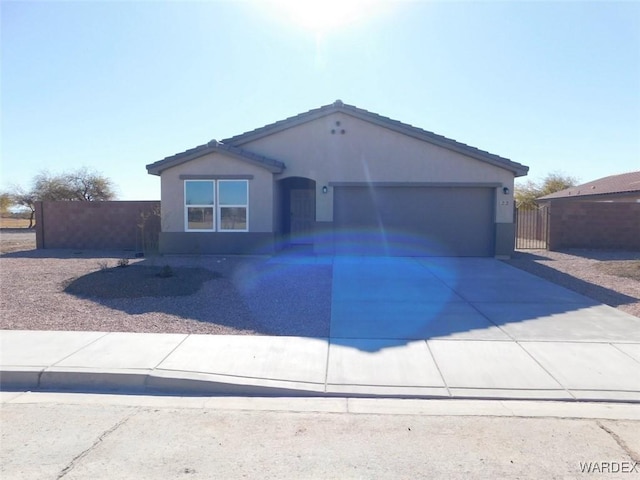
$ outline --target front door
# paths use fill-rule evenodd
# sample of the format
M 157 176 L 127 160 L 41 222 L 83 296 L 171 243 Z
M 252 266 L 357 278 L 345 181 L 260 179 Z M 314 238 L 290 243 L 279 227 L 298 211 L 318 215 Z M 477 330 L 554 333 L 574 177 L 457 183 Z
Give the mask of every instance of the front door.
M 290 243 L 299 244 L 306 244 L 313 243 L 312 237 L 315 220 L 315 191 L 310 189 L 290 189 Z

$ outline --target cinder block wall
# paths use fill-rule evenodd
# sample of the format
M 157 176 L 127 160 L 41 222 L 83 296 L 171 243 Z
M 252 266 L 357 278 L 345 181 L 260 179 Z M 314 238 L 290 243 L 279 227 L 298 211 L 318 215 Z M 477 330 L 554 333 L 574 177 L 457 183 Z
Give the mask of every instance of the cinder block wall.
M 157 239 L 160 228 L 160 201 L 119 201 L 97 202 L 71 201 L 58 201 L 54 202 L 36 202 L 36 240 L 38 249 L 117 249 L 141 251 L 154 242 L 157 246 Z
M 640 203 L 573 202 L 569 201 L 557 201 L 552 204 L 550 210 L 550 250 L 556 250 L 567 248 L 619 249 L 632 250 L 640 250 Z

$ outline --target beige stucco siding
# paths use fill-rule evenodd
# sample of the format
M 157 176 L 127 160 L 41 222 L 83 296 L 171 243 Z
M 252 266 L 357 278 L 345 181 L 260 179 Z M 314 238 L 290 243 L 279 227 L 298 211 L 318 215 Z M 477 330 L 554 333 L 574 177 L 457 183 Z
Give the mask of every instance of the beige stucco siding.
M 182 175 L 250 175 L 254 178 L 249 180 L 249 232 L 273 232 L 273 174 L 264 168 L 232 158 L 221 153 L 212 153 L 207 155 L 168 169 L 161 173 L 162 232 L 181 232 L 185 231 L 184 206 L 184 180 L 179 177 Z
M 316 221 L 333 221 L 333 188 L 326 194 L 321 193 L 322 186 L 335 182 L 403 182 L 426 183 L 494 183 L 499 185 L 496 197 L 496 222 L 513 222 L 513 194 L 506 195 L 502 194 L 502 187 L 508 187 L 513 193 L 513 173 L 504 169 L 453 151 L 359 119 L 343 113 L 338 112 L 238 146 L 244 149 L 283 161 L 288 166 L 284 172 L 274 176 L 278 179 L 295 176 L 310 178 L 317 182 Z

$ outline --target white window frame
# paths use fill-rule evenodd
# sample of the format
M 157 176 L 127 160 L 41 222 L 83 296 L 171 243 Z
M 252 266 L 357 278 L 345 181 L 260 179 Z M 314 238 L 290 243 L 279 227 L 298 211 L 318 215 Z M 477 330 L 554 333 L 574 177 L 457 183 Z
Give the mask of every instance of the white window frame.
M 236 232 L 249 232 L 249 184 L 248 180 L 240 179 L 221 179 L 217 180 L 216 191 L 217 196 L 216 201 L 217 213 L 216 217 L 217 231 L 221 233 Z M 220 190 L 219 185 L 226 182 L 244 182 L 246 186 L 246 204 L 228 204 L 222 205 L 219 200 Z M 245 208 L 246 212 L 246 229 L 222 229 L 222 223 L 221 212 L 222 208 Z
M 185 179 L 183 187 L 184 221 L 184 232 L 215 232 L 219 233 L 240 232 L 249 232 L 249 181 L 245 179 Z M 226 182 L 244 182 L 246 185 L 246 204 L 228 205 L 221 205 L 219 199 L 220 191 L 219 184 Z M 214 193 L 213 204 L 206 205 L 194 204 L 187 204 L 187 182 L 206 182 L 212 184 Z M 222 229 L 221 212 L 222 208 L 245 208 L 246 212 L 246 228 L 242 229 Z M 213 210 L 212 215 L 213 225 L 213 229 L 189 229 L 189 219 L 188 208 L 207 208 Z
M 184 224 L 185 232 L 216 232 L 216 223 L 217 214 L 216 216 L 217 196 L 217 186 L 215 180 L 208 180 L 190 179 L 184 181 L 184 197 L 183 201 L 184 205 Z M 187 182 L 204 182 L 212 184 L 213 188 L 213 204 L 204 205 L 196 204 L 187 204 Z M 188 212 L 189 208 L 208 208 L 212 210 L 212 229 L 193 229 L 189 228 L 189 217 Z

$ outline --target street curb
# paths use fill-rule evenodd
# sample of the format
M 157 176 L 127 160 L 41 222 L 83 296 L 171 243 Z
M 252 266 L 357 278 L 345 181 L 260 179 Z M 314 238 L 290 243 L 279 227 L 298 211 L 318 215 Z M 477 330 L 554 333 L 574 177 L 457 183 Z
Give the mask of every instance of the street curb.
M 640 421 L 640 404 L 620 403 L 513 400 L 415 399 L 332 397 L 222 396 L 183 396 L 156 394 L 133 394 L 78 392 L 15 391 L 11 392 L 0 392 L 0 402 L 2 406 L 27 404 L 36 405 L 64 404 L 69 405 L 93 405 L 161 409 L 212 409 L 216 411 L 243 412 L 260 412 L 304 414 L 394 415 L 444 417 L 478 417 L 586 419 Z
M 589 392 L 590 395 L 559 396 L 557 391 L 544 392 L 537 390 L 529 392 L 525 390 L 480 389 L 476 392 L 463 392 L 457 395 L 447 395 L 428 393 L 421 389 L 389 388 L 359 386 L 344 386 L 339 390 L 330 391 L 324 384 L 308 383 L 239 377 L 192 372 L 180 372 L 152 369 L 93 370 L 89 369 L 63 369 L 59 367 L 42 368 L 26 367 L 3 367 L 0 371 L 0 391 L 16 391 L 110 393 L 151 395 L 194 396 L 212 397 L 221 396 L 312 398 L 409 399 L 488 401 L 529 401 L 579 403 L 589 402 L 640 405 L 640 392 Z

